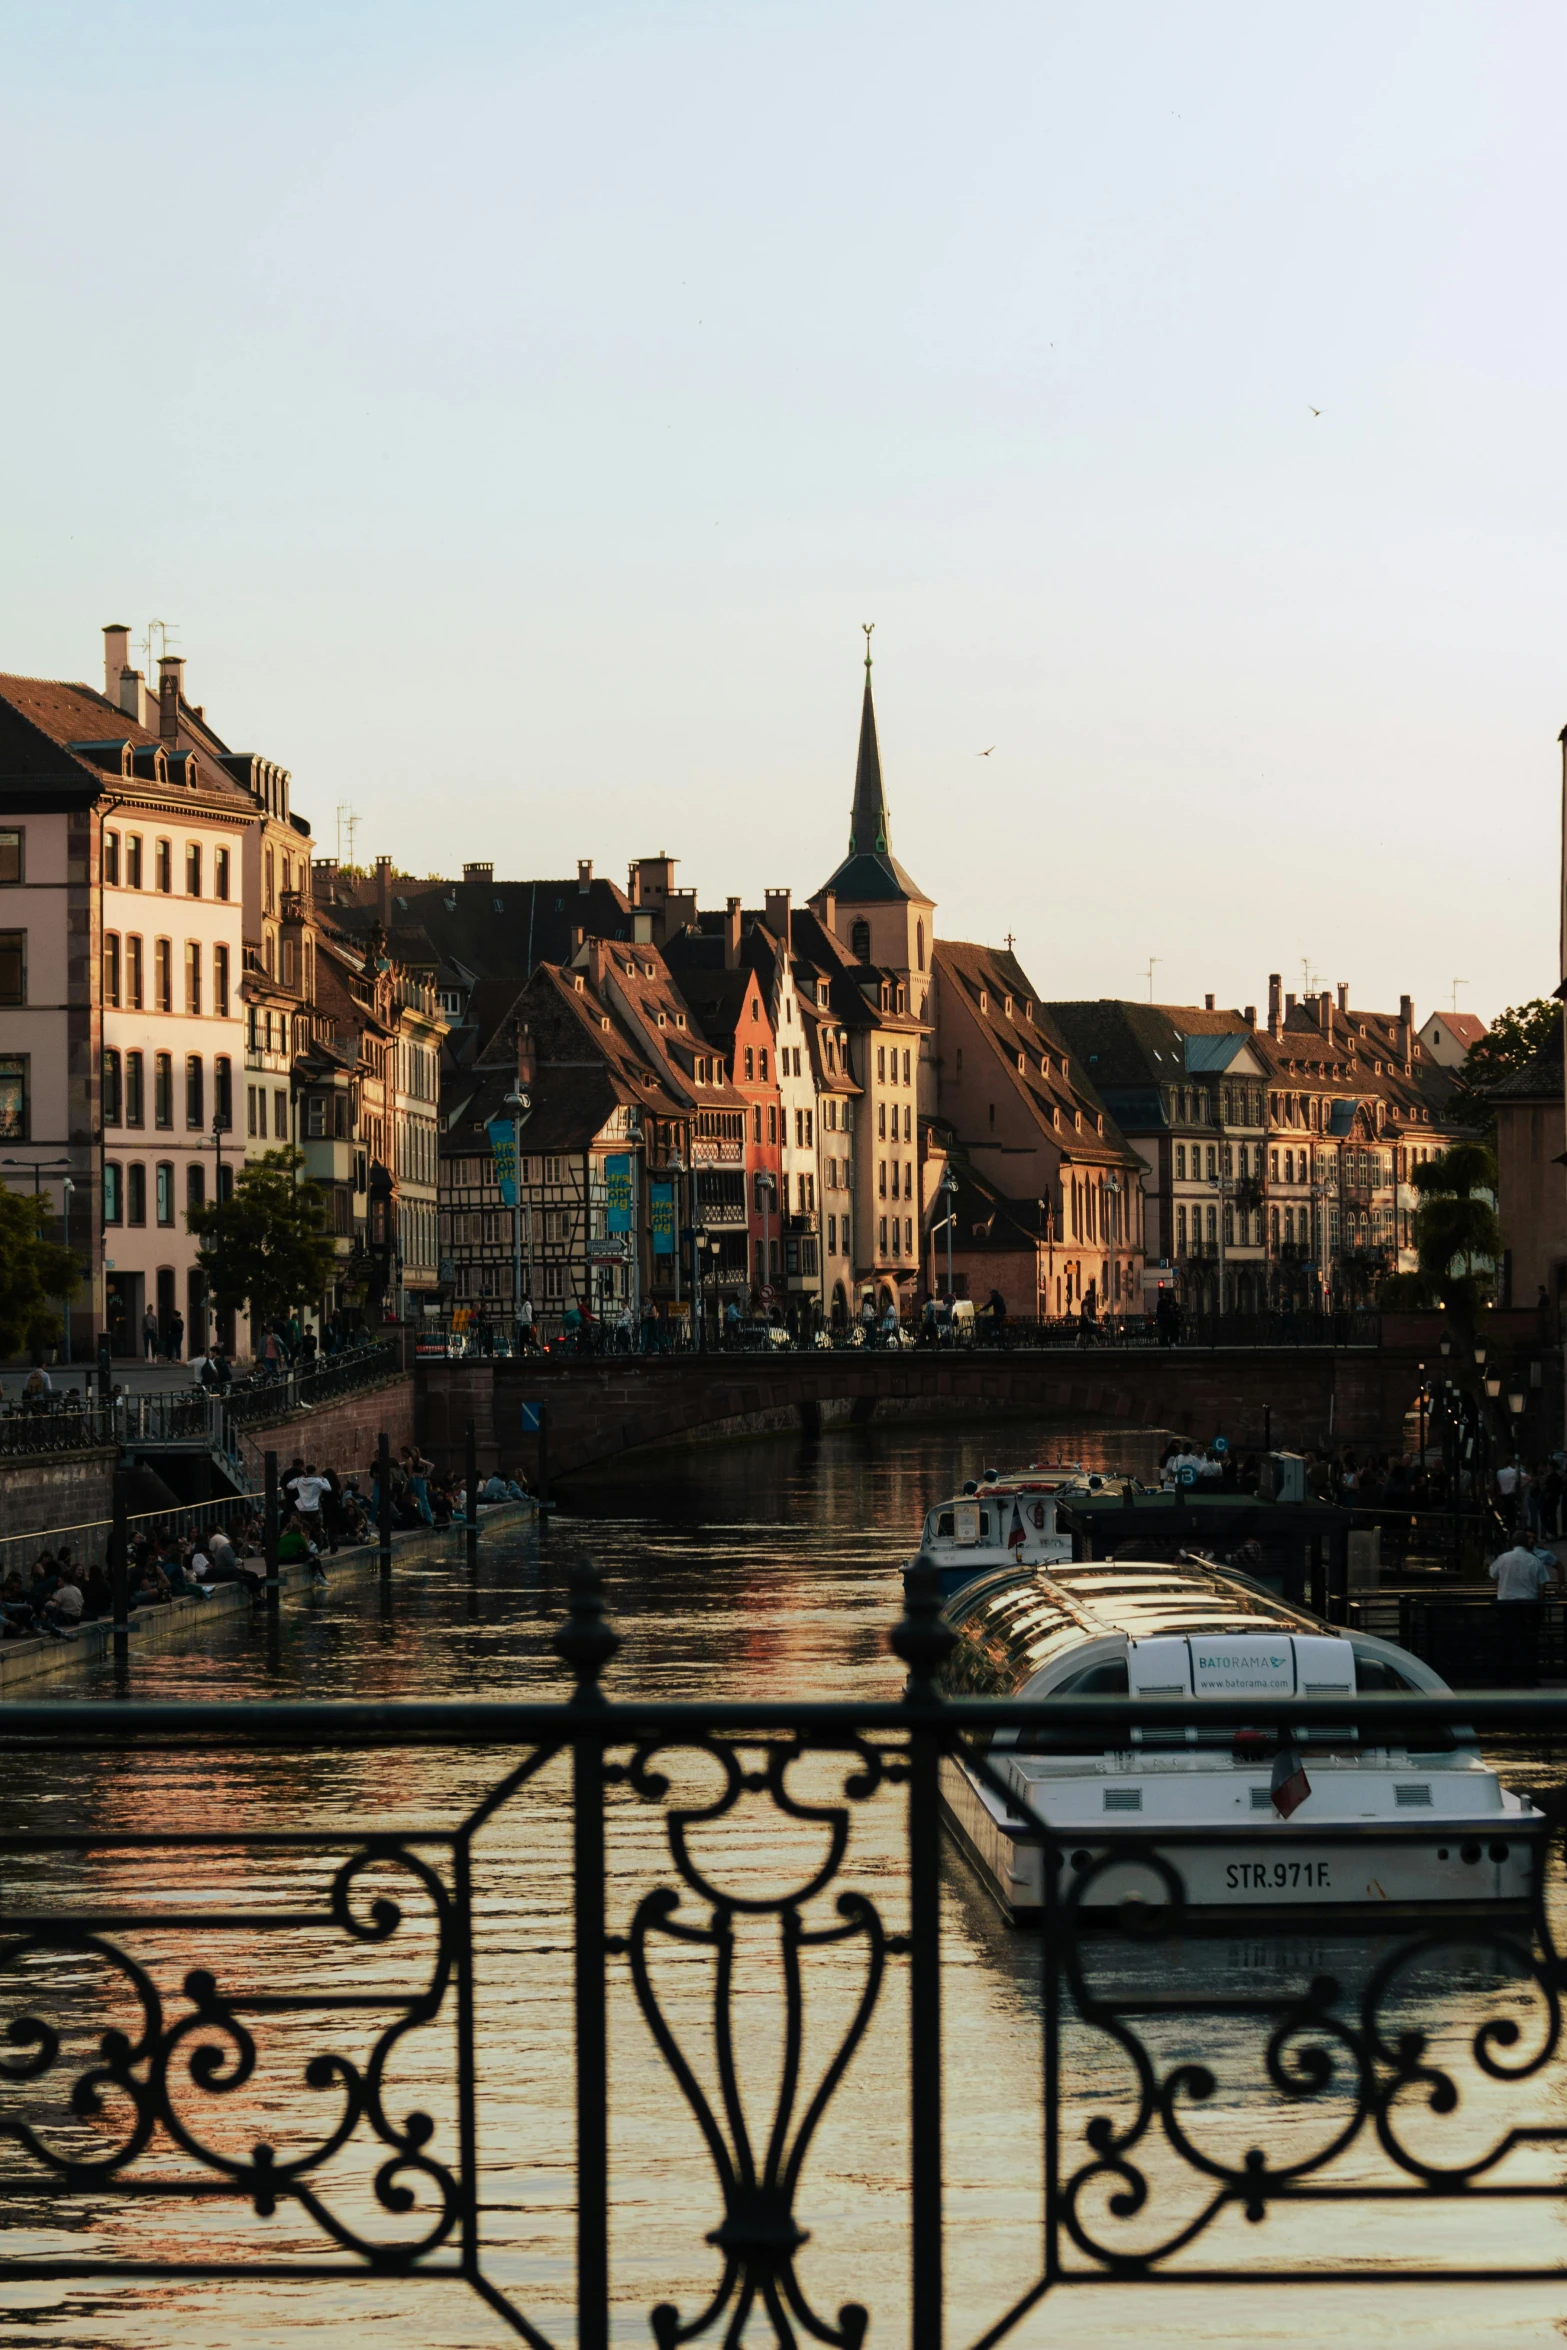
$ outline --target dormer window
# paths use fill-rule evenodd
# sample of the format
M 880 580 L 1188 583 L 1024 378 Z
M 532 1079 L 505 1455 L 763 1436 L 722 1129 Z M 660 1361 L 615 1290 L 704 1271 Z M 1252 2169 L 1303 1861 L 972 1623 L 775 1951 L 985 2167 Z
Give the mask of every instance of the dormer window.
M 650 963 L 643 965 L 643 974 L 646 979 L 653 980 L 655 976 L 655 967 Z
M 601 1014 L 600 1019 L 601 1030 L 608 1031 L 612 1025 L 608 1014 Z
M 1048 1078 L 1050 1071 L 1049 1055 L 1042 1055 L 1040 1062 L 1040 1073 L 1042 1077 Z
M 1080 1132 L 1082 1125 L 1082 1116 L 1080 1110 L 1074 1109 L 1073 1118 L 1074 1130 Z
M 677 1029 L 684 1030 L 687 1026 L 687 1018 L 685 1013 L 682 1011 L 675 1014 L 675 1022 Z
M 1098 1134 L 1103 1135 L 1104 1127 L 1104 1122 L 1103 1113 L 1096 1114 L 1096 1130 Z
M 988 991 L 982 987 L 979 992 L 979 1009 L 982 1015 L 988 1013 Z
M 585 982 L 581 973 L 573 976 L 573 988 L 576 993 L 581 994 L 585 992 Z
M 1013 1016 L 1013 999 L 1010 993 L 1003 996 L 1003 1008 L 1004 1016 L 1010 1020 Z
M 697 1084 L 705 1084 L 707 1080 L 707 1059 L 703 1056 L 697 1056 L 695 1060 L 695 1076 Z
M 906 988 L 903 984 L 899 984 L 896 989 L 896 1008 L 899 1015 L 905 1015 L 907 1011 L 907 993 Z
M 1019 1074 L 1024 1074 L 1026 1069 L 1026 1057 L 1024 1053 L 1019 1052 L 1016 1057 L 1016 1061 L 1017 1069 Z
M 661 1030 L 668 1026 L 667 1015 L 661 1009 L 656 1016 L 657 1025 Z
M 1032 1023 L 1034 1015 L 1034 1008 L 1032 999 L 1025 999 L 1023 1016 L 1026 1022 Z
M 816 1001 L 819 1008 L 824 1008 L 828 1005 L 829 995 L 828 983 L 818 980 L 816 987 Z

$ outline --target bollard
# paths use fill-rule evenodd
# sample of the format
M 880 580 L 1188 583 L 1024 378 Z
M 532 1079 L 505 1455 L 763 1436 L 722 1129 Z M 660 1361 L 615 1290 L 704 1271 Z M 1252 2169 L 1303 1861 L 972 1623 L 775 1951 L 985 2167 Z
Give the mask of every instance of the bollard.
M 378 1437 L 377 1464 L 377 1489 L 380 1575 L 383 1586 L 389 1585 L 391 1576 L 392 1550 L 392 1504 L 389 1436 L 383 1430 Z
M 467 1563 L 470 1569 L 476 1570 L 478 1533 L 477 1520 L 477 1484 L 476 1423 L 471 1417 L 465 1424 L 465 1484 L 466 1488 L 465 1529 Z
M 117 1670 L 123 1671 L 128 1663 L 129 1602 L 128 1591 L 128 1477 L 125 1469 L 116 1469 L 113 1474 L 109 1567 L 113 1601 L 113 1653 Z
M 549 1502 L 548 1409 L 547 1402 L 540 1402 L 538 1409 L 537 1498 L 541 1508 Z
M 265 1570 L 265 1601 L 269 1615 L 276 1616 L 280 1609 L 279 1529 L 279 1502 L 277 1453 L 269 1450 L 264 1454 L 264 1498 L 263 1543 Z

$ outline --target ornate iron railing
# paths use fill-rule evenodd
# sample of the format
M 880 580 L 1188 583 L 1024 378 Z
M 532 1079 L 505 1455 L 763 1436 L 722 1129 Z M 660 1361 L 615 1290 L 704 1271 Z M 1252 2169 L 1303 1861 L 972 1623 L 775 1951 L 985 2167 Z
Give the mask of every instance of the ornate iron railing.
M 1067 1698 L 1041 1705 L 939 1697 L 933 1680 L 949 1642 L 927 1587 L 891 1636 L 911 1675 L 902 1703 L 610 1703 L 597 1684 L 616 1647 L 592 1569 L 580 1568 L 557 1650 L 577 1678 L 566 1704 L 9 1705 L 0 1717 L 11 1787 L 33 1754 L 108 1757 L 121 1784 L 115 1824 L 5 1826 L 0 1978 L 9 2012 L 0 2059 L 0 2190 L 9 2218 L 6 2281 L 156 2278 L 459 2280 L 537 2350 L 551 2338 L 511 2272 L 488 2258 L 480 2149 L 488 2045 L 476 2022 L 475 1921 L 485 1828 L 534 1792 L 547 1763 L 568 1762 L 576 2237 L 568 2332 L 587 2350 L 606 2350 L 611 2323 L 608 1981 L 619 1970 L 712 2163 L 711 2206 L 691 2209 L 683 2262 L 712 2247 L 707 2299 L 646 2314 L 656 2344 L 740 2339 L 747 2325 L 858 2350 L 872 2313 L 857 2301 L 827 2313 L 810 2299 L 798 2259 L 813 2212 L 810 2163 L 895 1966 L 907 1967 L 907 2291 L 897 2291 L 913 2350 L 940 2350 L 950 2217 L 944 2207 L 940 1778 L 957 1760 L 1005 1795 L 986 1755 L 997 1728 L 1080 1729 L 1109 1746 L 1215 1719 L 1212 1702 Z M 1022 2145 L 1043 2109 L 1045 2153 L 1037 2273 L 982 2333 L 953 2307 L 953 2338 L 990 2350 L 1048 2293 L 1074 2285 L 1560 2277 L 1559 2243 L 1544 2229 L 1536 2258 L 1509 2235 L 1491 2263 L 1467 2256 L 1453 2211 L 1561 2203 L 1561 2006 L 1567 1963 L 1553 1942 L 1542 1868 L 1520 1913 L 1442 1920 L 1339 1966 L 1309 1948 L 1290 1980 L 1192 1995 L 1178 1980 L 1190 1924 L 1179 1868 L 1152 1832 L 1131 1850 L 1151 1893 L 1083 1932 L 1105 1858 L 1019 1814 L 1020 1839 L 1043 1846 L 1044 1927 L 1020 1946 L 1037 1962 L 1041 2077 L 993 2083 L 996 2125 Z M 453 1827 L 398 1829 L 385 1821 L 125 1826 L 125 1760 L 159 1750 L 184 1756 L 290 1748 L 311 1757 L 424 1747 L 495 1755 L 494 1780 Z M 1567 1730 L 1567 1698 L 1247 1700 L 1249 1726 L 1356 1727 L 1367 1743 L 1486 1721 L 1501 1732 Z M 772 1890 L 728 1881 L 705 1839 L 749 1801 L 790 1840 L 809 1829 L 819 1849 Z M 1452 1983 L 1452 1951 L 1488 1948 L 1528 2011 L 1522 2025 L 1482 1986 L 1445 2040 L 1410 2005 L 1422 1968 Z M 739 1942 L 768 1932 L 778 2062 L 769 2111 L 747 2099 L 758 1990 L 739 1996 Z M 1407 2215 L 1385 2257 L 1344 2256 L 1337 2232 L 1306 2258 L 1294 2222 L 1349 2205 Z M 611 1912 L 608 1839 L 638 1812 L 661 1824 L 651 1884 Z M 30 2209 L 85 2241 L 93 2212 L 135 2196 L 134 2221 L 99 2250 L 29 2250 L 19 2240 Z M 823 2046 L 806 2032 L 811 1969 L 826 1951 L 853 1967 Z M 1462 2108 L 1466 2076 L 1517 2101 L 1446 2154 L 1440 2134 Z M 1254 2035 L 1248 2099 L 1228 2107 L 1215 2035 L 1242 2024 Z M 897 1805 L 901 1869 L 867 1873 L 859 1839 L 871 1810 Z M 257 2135 L 245 2098 L 283 2059 L 295 2065 L 293 2100 Z M 177 2215 L 226 2203 L 227 2229 L 181 2251 Z M 670 1957 L 705 1969 L 700 2047 L 691 1997 L 670 1997 Z M 675 1791 L 682 1756 L 717 1766 L 717 1792 L 692 1802 Z M 405 2071 L 418 2047 L 442 2096 L 409 2106 Z M 1091 2043 L 1122 2066 L 1118 2088 L 1083 2065 Z M 1225 2231 L 1238 2216 L 1253 2230 L 1241 2261 Z M 291 1868 L 284 1899 L 266 1893 L 268 1867 Z M 241 1873 L 264 1890 L 247 1905 L 228 1890 Z M 301 1936 L 310 1947 L 294 1978 L 281 1960 Z M 830 1798 L 801 1783 L 830 1760 Z M 68 1870 L 90 1881 L 79 1902 L 60 1890 Z M 395 1984 L 373 1971 L 407 1950 Z

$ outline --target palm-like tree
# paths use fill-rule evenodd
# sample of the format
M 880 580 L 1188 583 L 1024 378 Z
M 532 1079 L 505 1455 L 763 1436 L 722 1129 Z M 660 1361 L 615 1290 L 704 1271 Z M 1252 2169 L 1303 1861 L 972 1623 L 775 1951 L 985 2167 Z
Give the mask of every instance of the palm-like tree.
M 1422 1198 L 1413 1223 L 1419 1265 L 1461 1327 L 1472 1332 L 1475 1310 L 1489 1281 L 1489 1268 L 1501 1254 L 1502 1236 L 1495 1206 L 1497 1167 L 1492 1151 L 1484 1143 L 1458 1143 L 1436 1158 L 1411 1170 L 1411 1179 Z M 1489 1262 L 1477 1273 L 1476 1259 Z

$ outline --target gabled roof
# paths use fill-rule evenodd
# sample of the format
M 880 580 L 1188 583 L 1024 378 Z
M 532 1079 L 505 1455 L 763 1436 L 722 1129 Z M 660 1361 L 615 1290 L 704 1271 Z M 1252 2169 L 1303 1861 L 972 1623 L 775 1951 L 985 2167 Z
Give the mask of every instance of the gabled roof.
M 426 880 L 395 874 L 391 882 L 393 922 L 422 931 L 438 961 L 460 962 L 483 978 L 507 977 L 521 983 L 540 964 L 569 962 L 577 927 L 594 936 L 629 942 L 632 934 L 631 908 L 625 893 L 605 878 L 591 878 L 585 890 L 577 879 L 508 881 L 500 879 Z M 378 885 L 375 876 L 317 875 L 317 899 L 320 910 L 353 934 L 361 934 L 377 921 Z
M 86 683 L 0 675 L 0 796 L 45 792 L 88 803 L 104 790 L 134 790 L 138 797 L 164 790 L 190 804 L 193 786 L 185 779 L 162 786 L 141 775 L 129 787 L 120 783 L 117 759 L 111 769 L 105 763 L 105 748 L 129 743 L 137 750 L 165 749 L 194 776 L 200 804 L 223 807 L 235 814 L 254 814 L 254 802 L 215 758 L 178 751 Z M 90 745 L 99 755 L 86 755 Z

